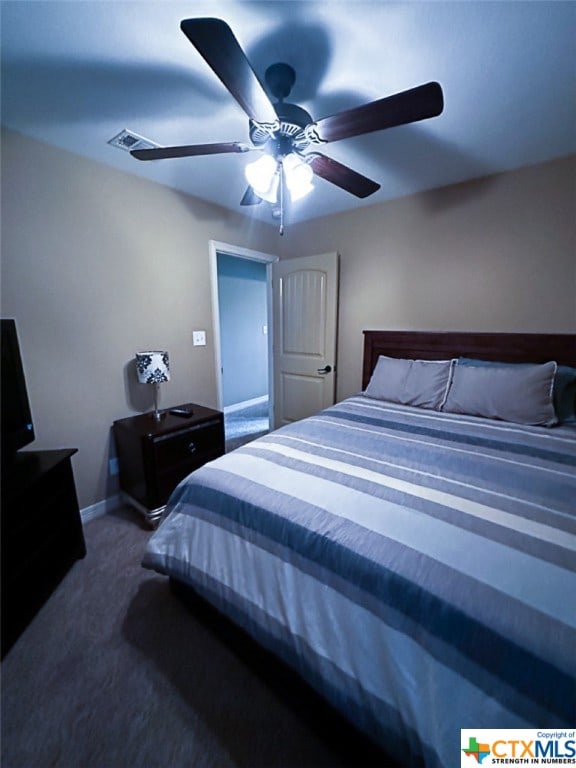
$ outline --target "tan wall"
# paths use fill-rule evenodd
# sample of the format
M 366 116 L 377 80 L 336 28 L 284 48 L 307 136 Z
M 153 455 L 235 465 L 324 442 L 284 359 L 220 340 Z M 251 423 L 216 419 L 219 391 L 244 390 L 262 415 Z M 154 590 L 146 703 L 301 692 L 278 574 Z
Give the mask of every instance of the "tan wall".
M 288 225 L 283 240 L 283 254 L 288 257 L 337 250 L 341 256 L 338 366 L 338 399 L 360 390 L 363 329 L 526 331 L 531 332 L 576 332 L 576 157 L 571 157 L 362 209 L 352 213 L 317 219 L 297 227 Z
M 32 448 L 76 447 L 80 450 L 73 460 L 80 505 L 86 507 L 116 492 L 116 478 L 109 478 L 110 426 L 114 420 L 152 407 L 152 388 L 134 382 L 133 353 L 143 348 L 168 349 L 171 361 L 171 381 L 161 386 L 160 404 L 165 407 L 188 401 L 215 406 L 217 398 L 213 355 L 209 239 L 269 252 L 278 244 L 275 227 L 250 223 L 247 219 L 146 181 L 8 132 L 2 135 L 2 316 L 16 318 L 37 437 Z M 191 340 L 195 328 L 208 331 L 207 347 L 193 347 Z
M 144 347 L 167 348 L 171 357 L 172 380 L 161 388 L 162 407 L 190 400 L 212 406 L 216 404 L 208 248 L 210 239 L 289 257 L 335 250 L 341 254 L 341 276 L 338 398 L 360 389 L 363 328 L 449 329 L 576 332 L 576 288 L 575 157 L 295 226 L 288 223 L 282 239 L 274 226 L 259 224 L 168 189 L 6 131 L 2 146 L 2 316 L 17 319 L 37 436 L 33 448 L 78 447 L 74 466 L 81 507 L 88 506 L 116 492 L 115 479 L 109 477 L 110 429 L 113 420 L 152 406 L 147 388 L 128 379 L 135 351 Z M 191 335 L 194 329 L 208 330 L 208 347 L 192 347 Z

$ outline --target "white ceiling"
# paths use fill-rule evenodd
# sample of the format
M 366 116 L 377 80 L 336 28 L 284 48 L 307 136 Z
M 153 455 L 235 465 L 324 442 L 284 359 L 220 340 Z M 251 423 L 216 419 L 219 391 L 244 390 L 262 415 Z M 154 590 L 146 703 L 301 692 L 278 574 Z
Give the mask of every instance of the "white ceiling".
M 219 16 L 229 24 L 261 79 L 268 64 L 283 60 L 296 68 L 297 80 L 289 100 L 301 105 L 317 119 L 436 79 L 443 86 L 445 111 L 433 119 L 326 145 L 322 151 L 381 184 L 381 191 L 362 201 L 318 177 L 312 193 L 288 212 L 288 221 L 303 220 L 576 153 L 576 2 L 549 1 L 408 2 L 313 0 L 222 0 L 205 2 L 90 0 L 2 0 L 2 122 L 11 129 L 133 174 L 137 174 L 239 212 L 272 220 L 267 204 L 245 208 L 238 204 L 247 186 L 242 171 L 251 155 L 227 155 L 141 162 L 106 142 L 125 128 L 163 145 L 248 141 L 248 119 L 179 28 L 182 18 Z

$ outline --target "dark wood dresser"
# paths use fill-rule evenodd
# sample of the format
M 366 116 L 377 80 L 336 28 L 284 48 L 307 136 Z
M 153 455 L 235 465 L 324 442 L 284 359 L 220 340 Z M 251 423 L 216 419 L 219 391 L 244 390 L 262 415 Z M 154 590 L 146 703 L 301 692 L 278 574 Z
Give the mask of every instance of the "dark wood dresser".
M 3 657 L 51 594 L 75 561 L 86 554 L 86 550 L 71 462 L 75 449 L 41 451 L 22 451 L 2 470 L 1 551 L 2 558 L 1 571 L 2 578 L 1 593 L 1 640 Z
M 186 418 L 173 415 L 168 411 L 163 411 L 161 420 L 156 422 L 151 413 L 143 414 L 115 421 L 113 427 L 119 463 L 120 486 L 126 501 L 141 512 L 150 525 L 155 526 L 161 518 L 170 495 L 178 483 L 191 472 L 224 453 L 224 427 L 223 412 L 191 403 L 177 407 L 192 410 L 192 415 Z

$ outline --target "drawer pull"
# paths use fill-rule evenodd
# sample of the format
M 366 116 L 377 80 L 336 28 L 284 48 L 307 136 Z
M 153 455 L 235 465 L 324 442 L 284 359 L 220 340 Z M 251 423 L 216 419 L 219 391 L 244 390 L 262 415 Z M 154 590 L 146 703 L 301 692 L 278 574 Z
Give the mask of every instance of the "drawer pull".
M 190 442 L 188 446 L 188 452 L 191 454 L 195 453 L 197 449 L 197 447 L 195 443 L 194 442 Z

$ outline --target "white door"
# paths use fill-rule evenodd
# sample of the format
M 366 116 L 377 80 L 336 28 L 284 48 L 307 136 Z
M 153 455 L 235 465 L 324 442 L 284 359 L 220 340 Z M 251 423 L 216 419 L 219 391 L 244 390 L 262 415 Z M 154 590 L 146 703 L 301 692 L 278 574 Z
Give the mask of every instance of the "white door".
M 338 253 L 328 253 L 321 255 L 282 260 L 273 264 L 274 358 L 274 424 L 275 428 L 313 414 L 335 402 L 338 296 Z

